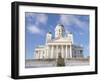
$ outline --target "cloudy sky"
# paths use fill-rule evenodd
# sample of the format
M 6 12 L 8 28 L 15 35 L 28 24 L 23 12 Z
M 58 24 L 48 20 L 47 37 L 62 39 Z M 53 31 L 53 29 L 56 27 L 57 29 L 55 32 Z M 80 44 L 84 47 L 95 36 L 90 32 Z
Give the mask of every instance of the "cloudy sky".
M 73 33 L 74 38 L 74 42 L 76 45 L 80 45 L 83 46 L 84 50 L 84 56 L 88 56 L 89 54 L 89 16 L 87 15 L 78 15 L 72 14 L 74 15 L 70 14 L 60 14 L 44 13 L 39 13 L 29 12 L 25 12 L 25 47 L 26 55 L 26 59 L 32 59 L 34 55 L 33 55 L 35 47 L 38 45 L 44 45 L 45 43 L 45 39 L 47 31 L 48 32 L 52 32 L 52 33 L 54 37 L 54 30 L 57 24 L 59 23 L 63 24 L 65 29 L 66 33 L 71 32 Z

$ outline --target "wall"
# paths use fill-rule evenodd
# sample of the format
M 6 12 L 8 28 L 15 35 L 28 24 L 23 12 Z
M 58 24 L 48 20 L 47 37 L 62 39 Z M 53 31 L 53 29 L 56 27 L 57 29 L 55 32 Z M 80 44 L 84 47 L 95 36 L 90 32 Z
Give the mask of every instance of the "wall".
M 12 67 L 10 65 L 12 64 L 10 62 L 11 62 L 11 5 L 10 5 L 12 1 L 14 1 L 14 0 L 1 0 L 1 2 L 0 2 L 0 81 L 13 81 L 13 79 L 10 78 L 10 72 L 11 71 L 10 68 Z M 100 80 L 100 74 L 97 75 L 67 76 L 67 77 L 39 78 L 39 79 L 29 79 L 30 80 L 26 79 L 26 81 L 33 81 L 33 80 L 37 80 L 37 81 L 51 81 L 52 80 L 53 81 L 59 80 L 59 81 L 94 81 L 95 80 L 95 81 L 99 81 Z M 73 4 L 73 1 L 76 4 L 82 5 L 84 2 L 86 5 L 100 5 L 100 3 L 99 0 L 21 0 L 21 1 L 37 1 L 38 2 L 41 1 L 41 2 L 50 2 L 50 3 L 61 3 L 61 4 L 68 4 L 69 3 L 69 4 Z M 100 26 L 100 23 L 98 27 L 98 32 L 100 30 L 99 26 Z M 100 21 L 100 15 L 98 16 L 99 19 L 97 20 Z M 98 54 L 99 54 L 98 57 L 100 57 L 100 54 L 99 53 L 100 53 L 100 50 L 98 49 L 99 50 L 99 53 Z M 98 41 L 100 41 L 100 37 L 99 38 Z M 98 63 L 99 65 L 98 65 L 100 67 L 100 63 Z M 100 10 L 100 6 L 99 6 L 99 9 L 98 10 Z M 100 14 L 100 11 L 99 11 L 99 14 Z M 100 62 L 100 59 L 98 61 Z M 98 45 L 100 45 L 100 43 Z M 100 46 L 98 46 L 100 48 Z M 99 34 L 100 34 L 100 31 Z M 100 70 L 99 70 L 100 71 Z

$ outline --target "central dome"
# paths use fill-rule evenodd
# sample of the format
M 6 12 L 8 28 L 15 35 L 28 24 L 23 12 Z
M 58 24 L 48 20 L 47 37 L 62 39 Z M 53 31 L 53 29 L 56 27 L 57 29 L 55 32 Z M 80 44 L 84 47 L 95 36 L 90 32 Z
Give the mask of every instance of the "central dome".
M 61 24 L 57 24 L 55 28 L 55 38 L 62 38 L 64 35 L 64 26 Z
M 64 26 L 61 24 L 57 24 L 55 28 L 55 30 L 60 30 L 64 29 Z

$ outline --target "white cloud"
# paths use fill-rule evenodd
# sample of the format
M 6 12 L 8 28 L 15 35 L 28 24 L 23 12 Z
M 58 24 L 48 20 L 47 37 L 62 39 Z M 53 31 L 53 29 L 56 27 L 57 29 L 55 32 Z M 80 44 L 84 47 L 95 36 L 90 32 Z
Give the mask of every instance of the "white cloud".
M 47 15 L 45 14 L 37 14 L 36 17 L 36 24 L 43 23 L 41 24 L 46 24 L 48 19 Z
M 30 12 L 26 12 L 25 16 L 28 17 L 35 17 L 35 13 Z
M 69 18 L 71 16 L 65 15 L 60 15 L 60 21 L 59 22 L 65 25 L 70 25 L 71 21 Z
M 79 33 L 81 36 L 85 34 L 81 32 L 80 32 Z
M 35 25 L 31 26 L 26 28 L 28 29 L 30 33 L 37 34 L 41 35 L 44 34 L 44 31 L 40 29 L 38 29 L 40 28 Z
M 84 47 L 84 45 L 82 44 L 79 45 L 82 47 Z
M 66 26 L 69 26 L 73 24 L 78 26 L 76 27 L 82 28 L 80 29 L 85 29 L 86 28 L 87 30 L 87 22 L 85 21 L 81 21 L 80 19 L 73 15 L 60 15 L 60 20 L 58 21 Z
M 26 12 L 26 17 L 32 20 L 31 21 L 35 20 L 34 21 L 34 23 L 38 25 L 41 23 L 42 24 L 46 24 L 48 19 L 48 16 L 46 14 L 42 14 L 30 12 L 28 12 L 27 14 Z
M 49 28 L 50 30 L 54 30 L 54 26 L 52 25 L 50 25 Z
M 29 22 L 31 22 L 31 23 L 28 23 L 27 28 L 29 32 L 35 34 L 43 35 L 45 32 L 43 29 L 41 29 L 41 24 L 45 25 L 47 23 L 48 17 L 46 14 L 32 13 L 32 12 L 28 12 L 28 13 L 26 13 L 26 16 L 29 21 Z M 32 23 L 33 22 L 33 23 Z

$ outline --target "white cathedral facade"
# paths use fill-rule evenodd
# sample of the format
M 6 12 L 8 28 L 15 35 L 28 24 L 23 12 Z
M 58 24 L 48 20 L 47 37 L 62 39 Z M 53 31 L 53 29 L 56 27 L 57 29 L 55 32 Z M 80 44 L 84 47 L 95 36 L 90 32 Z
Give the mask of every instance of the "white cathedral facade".
M 63 58 L 65 59 L 70 58 L 83 58 L 84 57 L 83 54 L 83 47 L 82 47 L 79 45 L 75 45 L 73 41 L 73 34 L 71 33 L 67 33 L 66 35 L 64 28 L 65 27 L 61 24 L 57 24 L 55 28 L 55 36 L 53 37 L 51 32 L 48 32 L 46 35 L 46 41 L 44 45 L 40 45 L 35 48 L 34 51 L 34 56 L 35 54 L 34 59 L 57 59 L 59 55 Z

